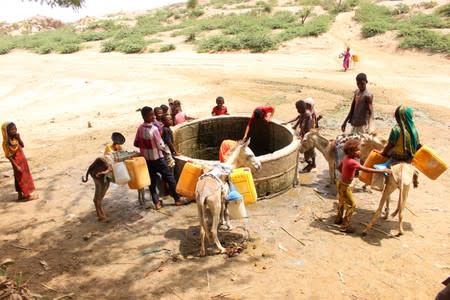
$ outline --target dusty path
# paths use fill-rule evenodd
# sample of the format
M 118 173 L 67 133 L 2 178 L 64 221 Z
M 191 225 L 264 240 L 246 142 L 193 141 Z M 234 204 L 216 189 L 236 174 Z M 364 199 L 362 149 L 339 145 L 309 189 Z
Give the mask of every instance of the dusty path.
M 209 55 L 183 51 L 161 54 L 125 55 L 115 53 L 103 54 L 88 50 L 72 55 L 35 55 L 19 51 L 0 57 L 2 84 L 0 88 L 0 120 L 15 120 L 22 134 L 41 200 L 30 203 L 16 203 L 9 163 L 2 158 L 0 164 L 1 219 L 0 260 L 11 257 L 16 263 L 8 267 L 8 275 L 15 277 L 21 272 L 34 292 L 53 297 L 75 292 L 74 299 L 208 299 L 215 296 L 227 296 L 234 299 L 272 299 L 276 298 L 319 299 L 431 299 L 441 287 L 440 282 L 448 275 L 450 263 L 448 201 L 450 178 L 448 172 L 435 182 L 421 176 L 420 189 L 411 192 L 406 215 L 406 235 L 398 239 L 388 237 L 375 231 L 363 240 L 357 235 L 347 236 L 336 232 L 330 224 L 334 213 L 334 189 L 325 187 L 327 176 L 325 161 L 320 157 L 317 171 L 300 177 L 301 186 L 279 197 L 248 207 L 251 218 L 234 222 L 236 230 L 221 237 L 228 246 L 241 241 L 245 226 L 252 238 L 243 254 L 233 259 L 224 259 L 221 255 L 198 259 L 198 230 L 195 205 L 179 208 L 169 206 L 159 213 L 139 209 L 135 192 L 120 187 L 112 188 L 107 197 L 106 210 L 113 222 L 105 225 L 97 222 L 92 204 L 93 184 L 81 184 L 79 180 L 89 164 L 102 150 L 112 131 L 121 130 L 127 138 L 126 146 L 131 149 L 136 126 L 142 121 L 135 109 L 144 105 L 160 105 L 169 97 L 182 99 L 186 112 L 200 117 L 208 115 L 217 95 L 223 95 L 231 113 L 248 114 L 256 104 L 269 103 L 277 107 L 277 118 L 285 120 L 293 117 L 293 102 L 299 98 L 313 96 L 324 116 L 324 134 L 330 137 L 336 135 L 355 85 L 354 78 L 359 71 L 367 72 L 374 95 L 380 133 L 384 137 L 392 123 L 392 110 L 400 103 L 411 103 L 417 110 L 417 123 L 423 142 L 431 146 L 449 163 L 450 122 L 450 61 L 440 56 L 394 50 L 389 47 L 377 47 L 378 40 L 360 40 L 350 14 L 340 14 L 329 33 L 320 37 L 292 41 L 279 51 L 265 54 L 238 53 Z M 354 223 L 360 232 L 378 203 L 379 193 L 367 194 L 357 190 L 358 208 Z M 361 54 L 362 60 L 353 70 L 341 73 L 338 55 L 349 40 L 354 51 Z M 396 233 L 397 221 L 380 222 L 377 228 Z M 284 232 L 282 227 L 304 242 L 304 247 Z M 42 261 L 51 268 L 44 271 Z M 89 120 L 94 128 L 86 128 Z

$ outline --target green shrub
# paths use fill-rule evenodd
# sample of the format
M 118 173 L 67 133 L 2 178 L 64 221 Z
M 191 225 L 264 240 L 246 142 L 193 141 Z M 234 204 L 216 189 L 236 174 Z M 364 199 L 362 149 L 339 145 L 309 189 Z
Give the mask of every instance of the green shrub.
M 238 42 L 238 49 L 250 49 L 251 52 L 265 52 L 269 50 L 276 49 L 277 43 L 275 39 L 270 35 L 263 32 L 253 32 L 241 34 L 237 36 Z
M 362 23 L 383 21 L 390 23 L 391 21 L 391 11 L 387 7 L 374 4 L 366 2 L 363 2 L 355 12 L 355 20 L 356 20 Z
M 228 51 L 239 49 L 239 44 L 236 39 L 235 37 L 223 35 L 216 35 L 200 40 L 198 43 L 197 51 L 202 53 L 203 52 L 211 52 Z
M 86 31 L 87 32 L 82 32 L 80 35 L 81 39 L 82 39 L 87 42 L 92 41 L 96 41 L 103 40 L 108 37 L 108 34 L 104 32 L 100 32 Z
M 392 15 L 399 15 L 408 13 L 410 11 L 410 7 L 407 5 L 402 3 L 397 5 L 396 5 L 391 12 Z
M 256 6 L 260 8 L 263 12 L 267 13 L 271 13 L 273 8 L 273 6 L 271 4 L 264 1 L 257 1 L 256 4 Z
M 133 36 L 126 39 L 119 41 L 115 48 L 115 50 L 128 54 L 134 53 L 138 53 L 143 52 L 144 48 L 146 47 L 146 43 L 143 38 L 142 36 Z
M 68 43 L 70 44 L 61 44 L 57 45 L 55 50 L 59 53 L 62 54 L 68 54 L 76 52 L 80 50 L 81 48 L 79 44 L 72 44 Z M 40 49 L 42 49 L 41 47 Z
M 194 42 L 196 38 L 196 36 L 194 32 L 190 32 L 192 33 L 188 33 L 190 34 L 186 37 L 185 42 Z
M 15 48 L 15 39 L 12 37 L 8 35 L 0 35 L 0 55 L 6 54 L 10 52 L 11 50 Z
M 192 9 L 196 8 L 198 4 L 198 0 L 188 0 L 186 4 L 187 9 Z
M 437 8 L 436 11 L 438 14 L 444 17 L 450 17 L 450 3 L 445 5 L 444 5 Z
M 381 21 L 376 21 L 378 22 L 371 22 L 365 23 L 362 27 L 362 33 L 363 37 L 367 38 L 375 36 L 375 35 L 384 33 L 390 29 L 390 27 L 389 23 Z
M 400 48 L 413 48 L 424 49 L 436 53 L 438 52 L 450 54 L 450 34 L 443 34 L 437 33 L 427 29 L 423 29 L 415 28 L 417 29 L 405 30 L 401 30 L 400 35 L 404 38 L 400 44 Z
M 121 27 L 123 27 L 119 24 L 117 24 L 112 20 L 100 20 L 102 21 L 98 21 L 88 24 L 87 29 L 89 30 L 102 29 L 106 31 L 112 31 L 117 30 Z
M 103 52 L 110 52 L 115 51 L 117 44 L 118 43 L 111 40 L 107 40 L 102 42 L 101 45 L 100 51 Z
M 165 44 L 160 46 L 159 52 L 166 52 L 171 51 L 176 49 L 175 45 L 173 44 Z
M 197 9 L 193 9 L 189 11 L 189 16 L 193 18 L 196 18 L 202 16 L 204 13 L 205 12 L 201 9 L 195 8 Z
M 40 47 L 35 49 L 35 52 L 42 55 L 48 54 L 55 50 L 51 45 L 43 45 Z
M 426 28 L 445 28 L 446 26 L 445 22 L 437 15 L 435 14 L 428 14 L 418 13 L 413 16 L 409 17 L 406 21 L 402 22 L 400 22 L 400 25 L 407 23 L 410 24 L 415 27 Z
M 435 1 L 424 1 L 426 2 L 422 2 L 421 1 L 420 6 L 426 9 L 430 9 L 435 7 L 437 6 L 437 2 Z

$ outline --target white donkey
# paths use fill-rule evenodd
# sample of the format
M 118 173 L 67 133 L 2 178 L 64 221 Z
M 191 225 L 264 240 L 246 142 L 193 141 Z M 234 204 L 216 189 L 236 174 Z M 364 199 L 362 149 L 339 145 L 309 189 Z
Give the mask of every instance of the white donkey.
M 307 133 L 306 133 L 301 143 L 300 152 L 303 153 L 315 147 L 321 152 L 328 163 L 329 169 L 330 181 L 330 185 L 335 184 L 336 179 L 336 175 L 335 171 L 337 167 L 336 164 L 336 145 L 335 140 L 329 140 L 319 134 L 316 130 L 313 130 Z M 375 136 L 368 134 L 364 134 L 357 137 L 360 139 L 361 147 L 361 160 L 365 161 L 370 153 L 371 150 L 374 149 L 382 150 L 384 147 L 383 141 L 381 141 Z
M 199 218 L 201 231 L 200 236 L 201 241 L 200 256 L 206 255 L 205 244 L 205 237 L 207 237 L 209 243 L 211 242 L 209 232 L 211 232 L 215 244 L 221 253 L 225 253 L 225 249 L 221 244 L 218 238 L 218 230 L 219 224 L 223 219 L 230 230 L 231 229 L 226 204 L 226 198 L 228 194 L 228 185 L 224 180 L 227 175 L 222 172 L 225 169 L 231 170 L 240 167 L 249 167 L 258 171 L 261 167 L 261 164 L 252 151 L 248 146 L 251 139 L 242 144 L 236 143 L 235 147 L 231 149 L 227 159 L 218 170 L 214 169 L 200 177 L 197 183 L 195 195 L 198 208 Z M 207 225 L 205 211 L 206 205 L 211 212 L 212 218 L 212 228 L 209 230 Z
M 391 166 L 392 174 L 386 178 L 386 184 L 382 194 L 378 208 L 374 214 L 372 218 L 364 230 L 362 234 L 364 237 L 372 227 L 380 215 L 384 205 L 386 202 L 386 213 L 385 218 L 388 218 L 389 212 L 389 204 L 390 196 L 398 187 L 399 191 L 399 197 L 398 204 L 397 208 L 392 215 L 393 218 L 398 212 L 399 218 L 399 231 L 398 235 L 402 235 L 404 233 L 402 224 L 403 218 L 403 209 L 405 208 L 409 190 L 411 184 L 413 180 L 414 172 L 414 168 L 411 164 L 405 163 L 401 163 L 397 164 Z

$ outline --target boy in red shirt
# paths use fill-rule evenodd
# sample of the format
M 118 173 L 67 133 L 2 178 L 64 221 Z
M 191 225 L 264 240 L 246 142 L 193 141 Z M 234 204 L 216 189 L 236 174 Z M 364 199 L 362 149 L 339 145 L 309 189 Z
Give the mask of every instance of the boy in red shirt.
M 227 115 L 228 115 L 227 108 L 228 107 L 224 106 L 224 98 L 221 96 L 220 96 L 216 98 L 216 105 L 217 106 L 213 107 L 212 112 L 211 111 L 212 116 Z
M 362 166 L 355 159 L 360 157 L 360 142 L 356 139 L 350 139 L 345 143 L 343 148 L 345 155 L 338 168 L 341 174 L 341 178 L 337 182 L 337 188 L 339 197 L 338 212 L 335 222 L 335 224 L 341 224 L 340 231 L 350 233 L 355 232 L 349 225 L 351 217 L 356 208 L 356 202 L 353 196 L 351 184 L 357 170 L 373 173 L 391 173 L 391 169 L 380 170 L 369 168 Z M 346 209 L 345 216 L 344 215 L 344 209 Z

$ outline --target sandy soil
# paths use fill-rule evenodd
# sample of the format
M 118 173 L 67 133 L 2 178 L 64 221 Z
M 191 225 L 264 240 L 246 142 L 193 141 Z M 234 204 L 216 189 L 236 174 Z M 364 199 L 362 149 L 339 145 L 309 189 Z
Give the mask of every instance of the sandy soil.
M 232 53 L 208 55 L 196 53 L 185 47 L 172 53 L 132 55 L 101 54 L 92 49 L 71 55 L 36 55 L 20 51 L 1 56 L 0 121 L 14 120 L 26 144 L 26 150 L 41 200 L 28 203 L 17 203 L 10 163 L 4 159 L 0 159 L 0 234 L 0 262 L 9 257 L 16 262 L 5 269 L 9 277 L 26 280 L 31 290 L 48 298 L 69 294 L 76 299 L 432 299 L 442 287 L 441 283 L 450 273 L 449 171 L 434 182 L 421 175 L 419 188 L 410 193 L 405 214 L 405 235 L 396 239 L 374 230 L 366 238 L 338 233 L 331 225 L 335 211 L 335 189 L 327 187 L 328 174 L 323 156 L 318 158 L 318 168 L 311 173 L 299 175 L 301 185 L 280 196 L 248 207 L 250 218 L 233 222 L 235 230 L 219 235 L 225 245 L 232 246 L 247 239 L 247 249 L 237 257 L 227 258 L 221 255 L 198 258 L 199 230 L 195 204 L 180 208 L 169 204 L 160 212 L 142 210 L 137 203 L 137 192 L 113 185 L 106 197 L 105 208 L 111 219 L 110 223 L 98 223 L 93 204 L 93 183 L 82 184 L 80 179 L 93 159 L 99 156 L 112 131 L 122 131 L 127 138 L 126 146 L 131 150 L 135 131 L 141 120 L 136 108 L 146 105 L 155 106 L 166 102 L 168 97 L 181 99 L 188 114 L 200 117 L 209 115 L 216 96 L 223 95 L 232 114 L 249 114 L 254 106 L 267 103 L 276 106 L 278 120 L 287 120 L 294 116 L 294 101 L 312 95 L 324 117 L 323 134 L 331 138 L 337 134 L 355 88 L 354 78 L 358 72 L 366 72 L 370 82 L 368 87 L 374 94 L 379 135 L 385 137 L 393 123 L 392 113 L 397 105 L 404 103 L 415 107 L 422 142 L 433 148 L 450 163 L 450 91 L 449 60 L 442 56 L 397 50 L 391 35 L 361 41 L 358 26 L 352 22 L 352 12 L 339 15 L 330 32 L 318 38 L 293 40 L 277 51 L 264 54 Z M 355 189 L 358 207 L 352 223 L 360 233 L 376 207 L 381 194 Z M 338 55 L 348 44 L 363 60 L 347 72 L 342 72 Z M 375 228 L 396 234 L 397 219 L 378 222 Z M 281 227 L 302 241 L 304 245 L 289 236 Z

